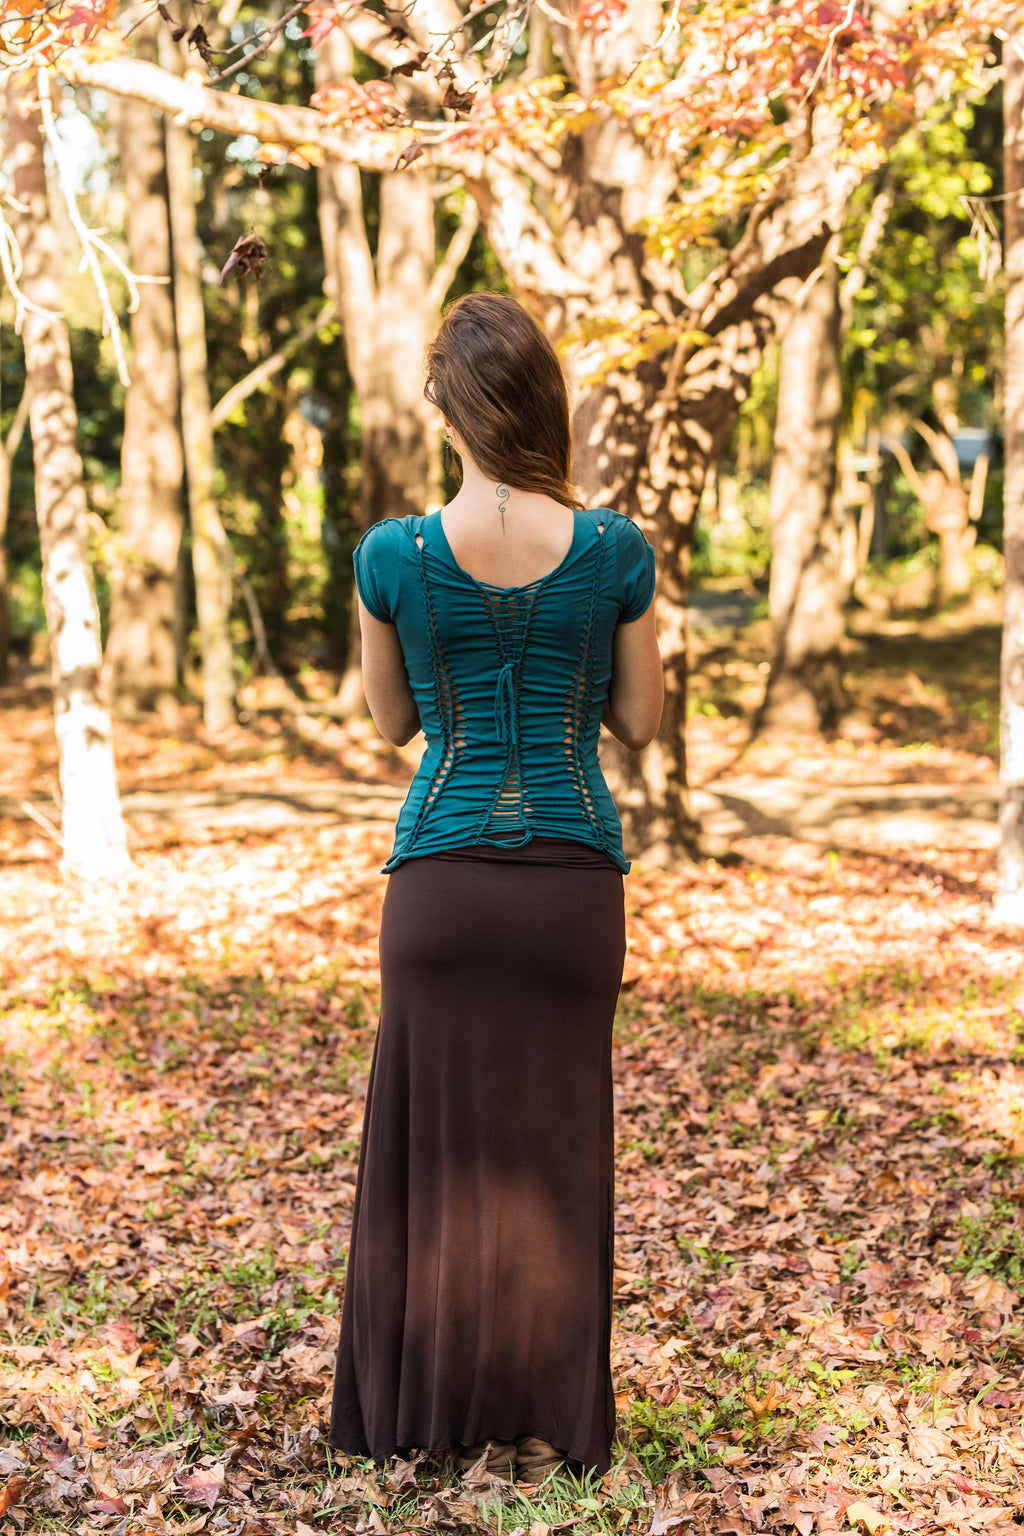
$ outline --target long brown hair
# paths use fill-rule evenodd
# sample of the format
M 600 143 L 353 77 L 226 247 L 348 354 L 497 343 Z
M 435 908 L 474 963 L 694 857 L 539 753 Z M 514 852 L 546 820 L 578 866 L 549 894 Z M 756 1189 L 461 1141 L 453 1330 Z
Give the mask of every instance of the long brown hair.
M 517 489 L 539 492 L 573 508 L 583 505 L 570 479 L 570 412 L 567 384 L 559 358 L 543 332 L 517 301 L 503 294 L 480 292 L 464 295 L 451 306 L 427 352 L 425 394 L 462 437 L 476 463 L 486 476 Z

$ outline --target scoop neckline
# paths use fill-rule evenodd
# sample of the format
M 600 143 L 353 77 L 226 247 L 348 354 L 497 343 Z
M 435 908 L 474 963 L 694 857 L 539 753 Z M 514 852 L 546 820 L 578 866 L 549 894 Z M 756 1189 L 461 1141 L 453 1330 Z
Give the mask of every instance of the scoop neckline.
M 425 524 L 435 519 L 443 551 L 453 568 L 467 581 L 482 590 L 499 593 L 509 593 L 524 592 L 540 587 L 558 575 L 573 557 L 578 543 L 581 521 L 585 515 L 592 515 L 597 512 L 606 512 L 611 516 L 609 508 L 590 508 L 586 509 L 573 509 L 573 532 L 569 547 L 561 560 L 547 573 L 526 583 L 507 586 L 487 582 L 473 576 L 459 563 L 454 554 L 443 526 L 441 508 L 424 518 Z

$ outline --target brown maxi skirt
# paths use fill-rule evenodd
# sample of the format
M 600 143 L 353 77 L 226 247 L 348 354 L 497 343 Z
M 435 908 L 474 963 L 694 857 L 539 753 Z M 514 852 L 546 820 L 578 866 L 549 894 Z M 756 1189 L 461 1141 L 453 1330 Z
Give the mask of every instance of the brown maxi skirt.
M 611 1029 L 625 952 L 622 876 L 603 855 L 578 843 L 538 838 L 520 848 L 475 847 L 409 860 L 390 875 L 381 928 L 382 1007 L 365 1115 L 329 1440 L 338 1451 L 383 1457 L 417 1448 L 439 1453 L 454 1445 L 535 1435 L 598 1472 L 607 1470 L 615 1413 L 609 1363 L 613 1226 Z

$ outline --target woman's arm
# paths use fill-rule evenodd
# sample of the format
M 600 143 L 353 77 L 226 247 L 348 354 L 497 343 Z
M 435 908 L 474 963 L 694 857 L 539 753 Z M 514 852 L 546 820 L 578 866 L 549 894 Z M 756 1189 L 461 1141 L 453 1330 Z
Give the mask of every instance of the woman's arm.
M 611 734 L 632 751 L 640 751 L 654 739 L 660 723 L 664 699 L 663 674 L 655 624 L 655 605 L 653 600 L 642 615 L 634 621 L 619 624 L 614 631 L 612 679 L 602 721 Z
M 358 606 L 362 646 L 362 673 L 364 690 L 374 723 L 382 737 L 395 746 L 403 746 L 421 730 L 417 708 L 408 677 L 396 625 L 376 619 L 359 599 Z

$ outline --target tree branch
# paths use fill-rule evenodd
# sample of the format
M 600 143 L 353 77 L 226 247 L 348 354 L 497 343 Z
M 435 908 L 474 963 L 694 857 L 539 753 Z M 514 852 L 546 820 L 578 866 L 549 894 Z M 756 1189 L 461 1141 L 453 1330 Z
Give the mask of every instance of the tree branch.
M 468 253 L 479 223 L 479 211 L 473 198 L 467 193 L 458 227 L 435 270 L 427 291 L 427 305 L 439 310 L 460 266 Z
M 418 51 L 412 38 L 405 42 L 397 42 L 382 26 L 382 18 L 360 6 L 352 8 L 341 23 L 340 29 L 357 49 L 389 71 L 413 59 Z M 409 81 L 413 89 L 428 100 L 439 105 L 443 97 L 443 92 L 435 77 L 424 69 Z
M 207 84 L 212 86 L 232 76 L 245 68 L 254 60 L 266 52 L 276 38 L 293 18 L 301 14 L 306 8 L 306 0 L 299 0 L 274 23 L 266 31 L 258 44 L 233 64 L 208 78 Z
M 840 287 L 839 301 L 842 333 L 846 334 L 851 323 L 855 301 L 865 282 L 869 263 L 882 238 L 894 198 L 894 190 L 886 172 L 872 203 L 859 243 L 855 260 L 846 273 Z
M 79 239 L 85 263 L 89 271 L 100 302 L 104 334 L 110 336 L 119 379 L 126 388 L 131 383 L 121 329 L 105 278 L 96 255 L 96 246 L 106 244 L 96 238 L 83 220 L 68 170 L 66 157 L 56 132 L 50 93 L 49 70 L 40 67 L 37 76 L 40 110 L 43 131 L 56 165 L 60 187 L 70 221 Z M 133 276 L 123 262 L 115 257 L 115 264 L 128 281 L 133 309 L 138 305 L 138 293 Z
M 315 336 L 328 323 L 336 316 L 337 310 L 333 301 L 327 301 L 315 319 L 293 335 L 273 353 L 262 361 L 246 375 L 231 386 L 212 408 L 211 423 L 214 429 L 223 424 L 238 405 L 248 398 L 264 383 L 282 368 L 291 356 Z
M 30 402 L 29 391 L 27 383 L 24 387 L 13 419 L 3 446 L 3 453 L 8 462 L 13 461 L 21 442 L 25 427 L 28 421 Z
M 454 125 L 446 123 L 412 123 L 407 129 L 385 133 L 330 126 L 322 114 L 310 108 L 272 103 L 210 89 L 193 79 L 183 79 L 156 65 L 135 59 L 90 60 L 71 51 L 60 59 L 60 72 L 68 82 L 138 99 L 184 124 L 198 124 L 237 137 L 251 135 L 262 142 L 275 142 L 290 146 L 317 145 L 329 158 L 370 171 L 394 171 L 396 158 L 412 135 L 422 140 L 422 156 L 416 164 L 461 172 L 480 165 L 481 155 L 445 142 Z
M 490 152 L 477 171 L 463 171 L 466 186 L 478 207 L 490 242 L 503 268 L 513 285 L 550 308 L 573 298 L 587 299 L 592 291 L 587 278 L 574 272 L 558 250 L 553 231 L 534 206 L 528 189 L 514 165 L 509 166 L 500 147 Z
M 948 434 L 935 431 L 925 422 L 919 418 L 914 420 L 914 426 L 928 444 L 936 463 L 949 483 L 955 485 L 960 483 L 960 468 L 955 446 Z
M 926 504 L 926 494 L 924 484 L 902 442 L 897 438 L 886 437 L 882 440 L 884 445 L 895 457 L 909 485 L 922 504 Z

